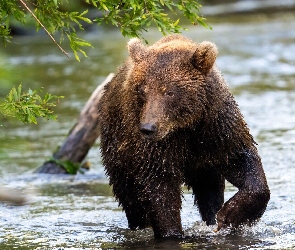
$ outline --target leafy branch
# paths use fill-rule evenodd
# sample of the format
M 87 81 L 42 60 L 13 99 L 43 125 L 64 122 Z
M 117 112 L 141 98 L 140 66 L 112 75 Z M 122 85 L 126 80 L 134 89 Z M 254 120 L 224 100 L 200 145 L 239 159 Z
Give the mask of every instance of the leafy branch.
M 201 6 L 197 0 L 129 0 L 85 0 L 89 7 L 97 10 L 97 16 L 103 15 L 92 20 L 87 17 L 88 11 L 87 9 L 80 12 L 70 12 L 61 10 L 65 5 L 69 5 L 73 0 L 0 0 L 0 38 L 4 44 L 11 41 L 10 31 L 10 22 L 12 18 L 23 24 L 27 23 L 27 16 L 33 16 L 37 29 L 43 28 L 52 39 L 67 56 L 67 53 L 58 45 L 53 37 L 56 33 L 60 33 L 60 43 L 64 40 L 64 36 L 70 41 L 70 46 L 74 53 L 76 60 L 80 60 L 78 52 L 87 56 L 83 48 L 92 45 L 87 41 L 77 36 L 76 28 L 83 30 L 84 23 L 93 24 L 109 23 L 119 27 L 123 36 L 136 37 L 143 38 L 143 32 L 147 32 L 149 27 L 154 24 L 162 34 L 173 33 L 179 33 L 186 28 L 179 25 L 182 15 L 194 25 L 199 24 L 207 28 L 211 28 L 206 23 L 205 18 L 199 15 Z
M 45 27 L 35 15 L 26 4 L 23 0 L 19 0 L 26 9 L 27 9 L 37 22 L 45 31 L 52 40 L 65 55 L 69 58 L 68 53 L 62 49 L 62 47 L 57 43 L 53 37 Z
M 165 0 L 144 0 L 146 1 L 136 0 L 126 1 L 122 0 L 114 1 L 102 0 L 98 1 L 94 0 L 86 0 L 87 3 L 91 3 L 103 12 L 103 17 L 93 20 L 99 24 L 103 22 L 112 24 L 121 28 L 122 35 L 125 36 L 138 37 L 143 38 L 142 36 L 143 32 L 148 30 L 148 29 L 153 23 L 157 26 L 159 31 L 164 35 L 168 33 L 180 33 L 184 28 L 179 25 L 180 17 L 175 20 L 170 17 L 172 15 L 177 16 L 181 12 L 193 25 L 200 24 L 206 28 L 211 28 L 205 22 L 206 19 L 199 14 L 201 6 L 196 0 L 181 0 L 177 1 Z
M 24 123 L 32 123 L 37 124 L 37 118 L 40 117 L 50 120 L 56 120 L 56 116 L 53 113 L 52 107 L 56 106 L 56 101 L 57 101 L 64 96 L 60 96 L 52 95 L 46 92 L 42 97 L 38 93 L 44 94 L 41 90 L 38 91 L 29 89 L 28 92 L 23 92 L 21 84 L 16 88 L 12 88 L 8 95 L 5 99 L 5 101 L 0 103 L 0 113 L 5 116 L 10 116 L 15 117 Z
M 59 33 L 60 35 L 60 42 L 61 44 L 65 37 L 69 38 L 70 45 L 74 52 L 75 57 L 79 62 L 80 60 L 77 52 L 82 52 L 86 57 L 86 55 L 82 47 L 92 46 L 89 42 L 77 37 L 76 32 L 77 26 L 80 30 L 84 30 L 82 23 L 86 23 L 91 24 L 92 22 L 89 18 L 85 17 L 88 11 L 86 10 L 81 13 L 75 12 L 60 11 L 61 7 L 65 4 L 70 4 L 65 0 L 20 0 L 21 6 L 18 0 L 0 0 L 0 38 L 5 46 L 11 39 L 10 33 L 11 33 L 10 25 L 12 18 L 22 24 L 26 24 L 30 15 L 34 18 L 37 29 L 37 31 L 42 27 L 50 37 L 67 56 L 67 53 L 58 45 L 53 36 Z

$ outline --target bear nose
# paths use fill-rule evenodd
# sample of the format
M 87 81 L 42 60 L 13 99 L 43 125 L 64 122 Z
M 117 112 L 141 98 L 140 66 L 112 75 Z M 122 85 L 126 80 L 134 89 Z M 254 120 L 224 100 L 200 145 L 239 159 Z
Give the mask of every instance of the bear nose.
M 142 124 L 141 122 L 140 126 L 140 130 L 143 134 L 148 135 L 150 135 L 154 133 L 155 131 L 156 133 L 157 127 L 154 123 L 146 123 Z

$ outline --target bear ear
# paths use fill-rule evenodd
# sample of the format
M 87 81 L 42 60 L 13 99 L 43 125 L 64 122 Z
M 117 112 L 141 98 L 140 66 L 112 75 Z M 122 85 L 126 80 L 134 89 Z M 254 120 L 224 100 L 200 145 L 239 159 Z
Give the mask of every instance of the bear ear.
M 146 49 L 144 45 L 142 43 L 140 39 L 136 38 L 132 38 L 128 43 L 127 46 L 129 53 L 130 56 L 133 61 L 137 63 L 143 60 L 145 56 Z
M 212 68 L 217 56 L 218 51 L 217 46 L 213 43 L 206 41 L 203 42 L 198 44 L 197 43 L 197 48 L 192 58 L 192 62 L 195 68 L 196 68 L 204 74 L 206 75 L 209 71 Z

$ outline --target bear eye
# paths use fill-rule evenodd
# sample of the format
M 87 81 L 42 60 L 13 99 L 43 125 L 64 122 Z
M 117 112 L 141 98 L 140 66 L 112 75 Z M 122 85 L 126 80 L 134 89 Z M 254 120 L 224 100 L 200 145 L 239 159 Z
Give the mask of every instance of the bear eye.
M 174 96 L 174 92 L 170 90 L 171 91 L 165 91 L 165 93 L 163 93 L 167 96 L 172 97 Z

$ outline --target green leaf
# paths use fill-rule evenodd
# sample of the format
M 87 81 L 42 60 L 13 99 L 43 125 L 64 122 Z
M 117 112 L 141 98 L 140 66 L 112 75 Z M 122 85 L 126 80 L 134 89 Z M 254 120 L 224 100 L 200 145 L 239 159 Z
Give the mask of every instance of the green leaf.
M 10 91 L 12 91 L 13 99 L 13 100 L 18 101 L 19 100 L 17 90 L 16 92 L 16 88 L 14 88 Z
M 100 3 L 104 10 L 105 9 L 106 11 L 110 11 L 109 10 L 105 4 L 104 3 Z
M 173 26 L 177 26 L 179 22 L 180 19 L 177 19 L 173 24 Z
M 52 162 L 60 166 L 66 170 L 67 172 L 68 173 L 73 175 L 77 174 L 78 170 L 80 173 L 81 171 L 79 171 L 80 168 L 80 164 L 78 163 L 71 162 L 70 160 L 59 160 L 52 157 L 53 158 L 50 158 L 49 162 Z
M 90 43 L 83 40 L 81 41 L 75 41 L 75 44 L 79 46 L 90 46 L 91 48 L 92 45 Z
M 72 51 L 74 52 L 74 57 L 75 55 L 76 60 L 80 62 L 80 59 L 78 54 L 76 50 Z
M 81 49 L 78 50 L 85 56 L 83 57 L 87 57 L 87 55 L 85 51 Z
M 22 86 L 21 83 L 18 87 L 17 92 L 18 99 L 22 98 L 21 97 Z

